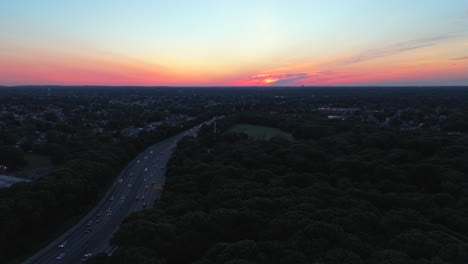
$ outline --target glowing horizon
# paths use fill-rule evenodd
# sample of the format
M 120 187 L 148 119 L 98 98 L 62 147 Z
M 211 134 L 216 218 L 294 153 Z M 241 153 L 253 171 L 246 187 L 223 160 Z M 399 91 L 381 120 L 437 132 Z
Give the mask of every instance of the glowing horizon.
M 0 85 L 134 85 L 157 86 L 245 86 L 400 85 L 468 85 L 468 0 L 445 0 L 383 1 L 361 0 L 339 1 L 286 0 L 226 1 L 203 0 L 141 1 L 131 4 L 124 0 L 76 1 L 45 0 L 26 3 L 19 1 L 4 1 L 0 6 Z

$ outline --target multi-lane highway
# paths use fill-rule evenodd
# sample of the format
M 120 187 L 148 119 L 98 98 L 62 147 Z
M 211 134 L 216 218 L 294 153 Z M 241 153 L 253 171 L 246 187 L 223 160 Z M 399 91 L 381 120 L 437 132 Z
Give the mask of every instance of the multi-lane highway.
M 88 254 L 94 255 L 100 252 L 109 252 L 114 249 L 108 242 L 126 216 L 132 212 L 153 206 L 154 202 L 159 198 L 164 184 L 166 165 L 178 141 L 185 135 L 194 135 L 201 125 L 191 129 L 151 146 L 141 153 L 125 167 L 99 203 L 77 224 L 56 240 L 24 262 L 29 264 L 54 263 L 80 263 L 86 261 Z

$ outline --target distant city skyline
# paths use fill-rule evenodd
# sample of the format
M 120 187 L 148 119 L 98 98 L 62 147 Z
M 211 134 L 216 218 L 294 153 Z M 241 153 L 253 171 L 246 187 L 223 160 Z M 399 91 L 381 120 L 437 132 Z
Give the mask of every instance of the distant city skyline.
M 361 0 L 330 1 L 320 0 L 183 0 L 151 1 L 99 0 L 64 1 L 58 0 L 24 1 L 7 0 L 0 2 L 0 85 L 134 85 L 157 86 L 353 86 L 361 85 L 372 86 L 412 85 L 419 86 L 468 85 L 468 0 L 394 0 L 383 1 Z

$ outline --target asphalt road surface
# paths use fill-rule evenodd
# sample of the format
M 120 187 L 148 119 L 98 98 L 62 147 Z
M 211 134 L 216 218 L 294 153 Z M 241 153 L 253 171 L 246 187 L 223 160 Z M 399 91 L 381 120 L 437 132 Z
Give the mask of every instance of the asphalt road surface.
M 125 167 L 99 203 L 78 223 L 61 236 L 46 247 L 24 262 L 29 264 L 70 263 L 80 263 L 84 261 L 83 257 L 87 254 L 94 255 L 101 252 L 111 253 L 114 248 L 108 243 L 112 236 L 126 216 L 132 212 L 146 208 L 151 208 L 160 196 L 165 179 L 166 165 L 178 141 L 185 135 L 195 135 L 200 125 L 191 129 L 153 145 L 140 154 Z

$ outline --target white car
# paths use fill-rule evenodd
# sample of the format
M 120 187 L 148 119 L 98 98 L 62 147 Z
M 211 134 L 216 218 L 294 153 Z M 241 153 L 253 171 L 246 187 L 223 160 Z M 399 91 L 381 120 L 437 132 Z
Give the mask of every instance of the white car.
M 60 260 L 64 258 L 65 254 L 66 253 L 63 253 L 59 254 L 56 258 L 56 260 Z
M 131 188 L 133 186 L 130 184 L 128 184 L 128 188 Z
M 68 242 L 67 241 L 63 241 L 58 247 L 60 248 L 64 248 L 67 244 Z
M 147 172 L 147 168 L 146 167 L 144 171 Z
M 83 262 L 88 260 L 92 255 L 93 254 L 87 253 L 89 254 L 85 254 L 81 259 L 82 262 L 83 260 Z

